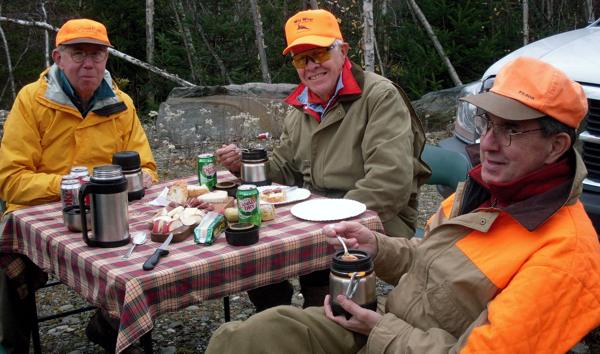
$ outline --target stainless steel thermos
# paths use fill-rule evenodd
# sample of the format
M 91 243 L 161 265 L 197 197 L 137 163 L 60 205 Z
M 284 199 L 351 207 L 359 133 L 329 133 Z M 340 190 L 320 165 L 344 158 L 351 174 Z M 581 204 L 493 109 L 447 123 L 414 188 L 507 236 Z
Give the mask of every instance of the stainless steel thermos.
M 253 148 L 249 149 L 242 149 L 241 164 L 241 176 L 242 184 L 253 184 L 257 186 L 261 186 L 270 185 L 268 160 L 267 151 L 262 148 Z
M 143 184 L 143 176 L 141 168 L 140 155 L 135 151 L 120 151 L 112 155 L 112 164 L 121 166 L 122 172 L 127 180 L 128 200 L 132 201 L 140 199 L 144 197 L 145 192 Z
M 90 183 L 84 184 L 79 191 L 79 204 L 84 206 L 84 200 L 86 195 L 90 195 L 91 230 L 91 235 L 88 236 L 88 229 L 85 209 L 81 209 L 81 215 L 82 235 L 87 245 L 98 247 L 117 247 L 129 243 L 128 212 L 128 203 L 127 180 L 122 173 L 121 167 L 117 165 L 102 165 L 93 167 L 93 174 L 90 179 Z
M 376 290 L 376 278 L 373 269 L 373 263 L 371 258 L 365 251 L 350 249 L 349 252 L 352 257 L 344 256 L 344 251 L 337 252 L 334 256 L 330 267 L 329 286 L 329 290 L 331 297 L 331 304 L 334 315 L 344 315 L 348 318 L 352 317 L 339 304 L 336 300 L 337 295 L 343 295 L 350 299 L 362 307 L 374 310 L 377 308 Z

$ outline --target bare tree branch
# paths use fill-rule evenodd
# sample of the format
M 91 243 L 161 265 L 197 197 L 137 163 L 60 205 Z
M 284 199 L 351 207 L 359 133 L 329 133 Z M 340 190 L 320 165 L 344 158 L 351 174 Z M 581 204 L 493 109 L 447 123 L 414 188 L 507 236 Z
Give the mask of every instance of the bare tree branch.
M 154 23 L 154 0 L 146 0 L 146 59 L 149 64 L 153 64 L 154 60 Z
M 196 73 L 195 64 L 194 58 L 196 57 L 195 50 L 187 22 L 185 18 L 185 12 L 182 5 L 181 0 L 173 0 L 171 2 L 175 16 L 176 21 L 180 30 L 184 44 L 192 78 L 192 80 L 196 82 L 198 81 L 198 77 Z
M 259 9 L 256 0 L 250 0 L 251 11 L 253 17 L 256 36 L 256 43 L 259 55 L 263 80 L 263 81 L 267 83 L 271 83 L 271 78 L 268 66 L 267 57 L 265 50 L 263 30 L 262 29 L 262 23 Z
M 435 48 L 446 67 L 453 82 L 456 86 L 463 85 L 457 74 L 452 64 L 449 59 L 445 53 L 443 48 L 429 23 L 420 8 L 414 0 L 407 0 L 410 6 L 421 23 L 433 43 Z
M 189 87 L 197 86 L 192 83 L 180 78 L 176 75 L 168 73 L 164 70 L 144 62 L 140 60 L 119 51 L 113 48 L 108 48 L 110 54 L 127 61 L 137 66 L 141 67 L 182 86 Z M 0 22 L 4 21 L 26 26 L 52 30 L 53 32 L 58 32 L 58 28 L 52 26 L 46 23 L 35 21 L 31 21 L 9 18 L 0 15 Z
M 523 45 L 527 45 L 529 41 L 529 5 L 528 0 L 522 0 L 522 8 L 523 30 Z
M 375 37 L 374 32 L 373 9 L 373 4 L 372 0 L 363 0 L 363 36 L 364 56 L 365 70 L 369 71 L 374 72 L 375 66 L 375 55 L 374 46 Z
M 49 67 L 50 65 L 50 45 L 49 34 L 48 30 L 44 30 L 44 61 L 45 67 Z M 42 14 L 42 18 L 44 22 L 47 22 L 47 14 L 45 6 L 46 4 L 46 0 L 41 0 L 40 3 Z
M 191 12 L 193 15 L 193 19 L 196 30 L 200 35 L 203 42 L 206 47 L 215 60 L 220 70 L 223 77 L 229 84 L 234 84 L 222 60 L 216 52 L 208 40 L 203 27 L 197 15 L 198 11 L 197 11 L 195 6 L 195 2 L 192 2 L 191 6 L 192 6 Z M 201 6 L 202 10 L 205 11 L 203 7 Z
M 5 48 L 5 50 L 7 65 L 8 79 L 10 83 L 11 91 L 13 101 L 16 97 L 16 93 L 14 81 L 13 71 L 10 53 L 10 51 L 5 35 L 4 31 L 0 25 L 0 36 L 3 44 Z M 1 11 L 1 6 L 0 8 L 0 13 Z

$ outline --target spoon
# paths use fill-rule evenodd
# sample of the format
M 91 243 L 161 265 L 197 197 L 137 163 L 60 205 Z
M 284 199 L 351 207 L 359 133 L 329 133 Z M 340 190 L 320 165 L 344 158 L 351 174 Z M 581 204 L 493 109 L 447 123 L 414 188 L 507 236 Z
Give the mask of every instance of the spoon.
M 343 247 L 344 251 L 344 255 L 341 257 L 350 257 L 351 255 L 348 250 L 347 246 L 346 246 L 344 241 L 343 240 L 340 236 L 336 236 L 339 241 Z
M 147 239 L 147 235 L 146 232 L 141 231 L 143 232 L 137 232 L 133 234 L 132 241 L 132 245 L 127 254 L 123 255 L 122 258 L 125 259 L 129 258 L 129 257 L 132 253 L 136 245 L 140 245 L 145 243 Z

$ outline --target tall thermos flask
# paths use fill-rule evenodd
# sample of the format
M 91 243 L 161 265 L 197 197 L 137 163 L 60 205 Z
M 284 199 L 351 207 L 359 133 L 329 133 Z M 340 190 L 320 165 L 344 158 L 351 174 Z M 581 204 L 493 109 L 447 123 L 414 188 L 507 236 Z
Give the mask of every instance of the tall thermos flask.
M 93 173 L 90 179 L 90 183 L 85 184 L 80 188 L 79 197 L 80 205 L 84 205 L 84 199 L 86 195 L 90 194 L 91 232 L 88 236 L 87 229 L 86 211 L 83 208 L 81 213 L 82 235 L 84 240 L 89 246 L 100 247 L 117 247 L 129 243 L 128 212 L 128 199 L 127 180 L 124 176 L 120 166 L 116 165 L 102 165 L 93 167 Z
M 112 158 L 112 164 L 121 166 L 122 172 L 127 180 L 128 184 L 127 188 L 128 192 L 128 200 L 132 201 L 140 199 L 144 197 L 145 192 L 143 184 L 143 174 L 141 168 L 140 155 L 135 151 L 121 151 L 114 154 Z

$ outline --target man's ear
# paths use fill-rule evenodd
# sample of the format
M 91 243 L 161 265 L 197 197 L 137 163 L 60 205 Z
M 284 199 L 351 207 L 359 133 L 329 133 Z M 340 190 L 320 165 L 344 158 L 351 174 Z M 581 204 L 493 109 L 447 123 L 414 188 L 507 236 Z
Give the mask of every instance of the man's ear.
M 62 55 L 58 49 L 54 49 L 52 52 L 52 56 L 53 62 L 57 64 L 57 65 L 61 65 L 60 64 L 61 57 Z
M 571 147 L 571 138 L 566 132 L 562 132 L 550 137 L 551 141 L 551 145 L 549 147 L 550 151 L 545 161 L 546 164 L 550 164 L 555 162 L 562 157 L 565 152 Z
M 349 44 L 345 42 L 341 45 L 341 51 L 344 56 L 347 56 L 349 48 Z

